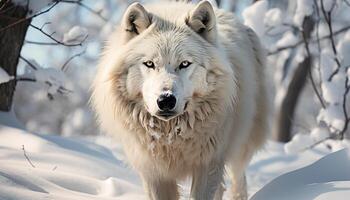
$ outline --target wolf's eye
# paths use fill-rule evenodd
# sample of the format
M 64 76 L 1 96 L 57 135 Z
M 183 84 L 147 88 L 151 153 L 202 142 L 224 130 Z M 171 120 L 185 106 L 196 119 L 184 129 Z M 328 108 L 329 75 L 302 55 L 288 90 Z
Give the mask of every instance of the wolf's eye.
M 155 67 L 154 63 L 153 62 L 149 60 L 150 61 L 147 61 L 143 63 L 146 67 L 154 69 Z
M 182 62 L 181 63 L 179 66 L 179 68 L 180 70 L 185 68 L 189 67 L 192 63 L 186 60 Z

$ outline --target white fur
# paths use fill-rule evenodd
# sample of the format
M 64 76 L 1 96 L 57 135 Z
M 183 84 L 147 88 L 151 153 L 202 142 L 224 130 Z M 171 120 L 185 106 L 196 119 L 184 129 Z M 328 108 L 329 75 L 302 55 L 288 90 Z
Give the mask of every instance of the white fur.
M 117 141 L 122 143 L 129 162 L 140 174 L 150 199 L 159 200 L 179 198 L 176 181 L 187 176 L 192 176 L 191 198 L 203 200 L 216 198 L 221 199 L 224 165 L 228 166 L 231 172 L 233 184 L 234 200 L 247 199 L 244 171 L 253 154 L 263 146 L 268 130 L 267 113 L 269 109 L 264 72 L 265 58 L 258 39 L 254 32 L 237 21 L 232 14 L 219 10 L 213 10 L 207 1 L 196 5 L 177 2 L 145 6 L 145 9 L 139 4 L 132 4 L 126 12 L 122 24 L 107 43 L 93 87 L 92 102 L 102 129 L 115 137 Z M 155 115 L 158 109 L 156 99 L 164 92 L 172 93 L 177 97 L 176 109 L 177 115 L 167 121 Z M 188 68 L 180 70 L 177 67 L 184 59 L 192 63 Z M 149 69 L 142 63 L 151 59 L 156 65 L 156 69 Z M 205 30 L 199 30 L 204 24 Z M 185 110 L 186 101 L 188 105 Z

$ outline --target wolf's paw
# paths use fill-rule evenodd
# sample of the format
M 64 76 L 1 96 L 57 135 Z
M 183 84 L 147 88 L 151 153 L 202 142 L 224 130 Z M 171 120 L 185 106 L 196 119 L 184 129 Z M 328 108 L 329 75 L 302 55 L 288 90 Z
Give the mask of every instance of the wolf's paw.
M 234 193 L 233 196 L 232 200 L 247 200 L 248 199 L 247 194 L 243 193 Z

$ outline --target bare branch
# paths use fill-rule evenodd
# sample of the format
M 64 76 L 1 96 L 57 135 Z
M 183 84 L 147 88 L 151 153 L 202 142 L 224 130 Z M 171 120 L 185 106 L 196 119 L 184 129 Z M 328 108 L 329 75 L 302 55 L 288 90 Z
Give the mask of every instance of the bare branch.
M 28 60 L 22 56 L 20 55 L 19 57 L 28 64 L 28 67 L 29 65 L 32 69 L 37 70 L 37 67 Z
M 313 77 L 312 70 L 308 70 L 309 77 L 311 82 L 311 84 L 320 103 L 323 108 L 325 108 L 326 107 L 324 102 L 317 88 Z M 307 34 L 304 29 L 300 31 L 301 32 L 305 46 L 305 47 L 308 57 L 312 58 L 312 56 L 310 52 L 308 40 L 309 36 L 307 36 Z M 312 65 L 312 61 L 310 64 Z
M 282 47 L 279 48 L 274 51 L 269 52 L 268 55 L 272 55 L 277 54 L 282 51 L 293 48 L 295 48 L 300 45 L 303 44 L 303 40 L 301 40 L 296 43 L 292 45 L 289 45 Z M 340 34 L 344 32 L 345 32 L 350 29 L 350 26 L 347 26 L 333 32 L 333 36 Z M 329 38 L 330 36 L 331 35 L 327 35 L 317 39 L 313 39 L 308 43 L 312 43 L 321 41 Z
M 45 10 L 35 14 L 29 17 L 27 17 L 19 19 L 13 23 L 8 25 L 9 26 L 4 27 L 0 29 L 0 32 L 4 31 L 18 24 L 22 23 L 26 21 L 34 18 L 38 16 L 48 12 L 53 8 L 59 3 L 59 1 L 55 1 L 52 5 Z
M 316 25 L 316 38 L 317 44 L 318 54 L 321 55 L 321 46 L 319 32 L 320 23 L 321 19 L 320 16 L 320 12 L 318 8 L 318 1 L 316 0 L 314 0 L 314 8 L 316 11 L 317 18 Z M 318 61 L 318 65 L 317 68 L 318 76 L 321 77 L 321 56 L 319 56 L 317 57 Z M 318 84 L 318 86 L 320 89 L 322 85 L 322 81 L 321 78 Z M 323 93 L 322 89 L 319 90 L 321 98 L 323 99 Z
M 106 17 L 102 16 L 101 11 L 103 10 L 97 11 L 93 10 L 92 8 L 83 3 L 82 4 L 82 0 L 62 0 L 59 2 L 66 3 L 76 4 L 78 5 L 99 17 L 100 18 L 104 21 L 106 22 L 109 20 Z
M 340 61 L 339 61 L 335 44 L 333 32 L 332 19 L 332 11 L 334 7 L 334 3 L 330 11 L 327 12 L 324 7 L 324 3 L 323 0 L 321 0 L 321 10 L 323 14 L 327 24 L 329 31 L 330 34 L 329 37 L 331 44 L 334 55 L 334 59 L 337 65 L 337 66 L 336 70 L 332 73 L 328 79 L 328 81 L 332 81 L 332 79 L 339 71 L 341 67 Z
M 22 146 L 22 150 L 24 155 L 26 159 L 33 168 L 35 168 L 35 166 L 31 161 L 27 155 L 23 144 Z
M 323 139 L 316 142 L 300 150 L 300 152 L 303 152 L 309 149 L 311 149 L 324 142 L 331 139 L 337 139 L 339 136 L 336 134 L 332 134 L 328 136 L 329 137 L 323 138 Z
M 47 33 L 42 29 L 38 27 L 31 24 L 30 23 L 30 27 L 31 27 L 39 31 L 52 40 L 57 43 L 64 46 L 74 47 L 75 46 L 82 46 L 82 43 L 87 39 L 88 35 L 84 38 L 81 42 L 73 44 L 65 43 L 56 39 L 57 38 L 52 37 L 52 33 L 51 35 Z
M 21 77 L 17 77 L 13 80 L 17 81 L 32 82 L 37 82 L 37 80 L 33 78 Z M 70 93 L 74 91 L 68 89 L 61 86 L 60 86 L 57 91 L 59 93 L 63 95 L 69 93 Z M 45 82 L 48 86 L 52 86 L 52 83 L 51 83 L 47 81 Z
M 61 45 L 59 43 L 53 42 L 45 42 L 31 41 L 25 40 L 25 43 L 29 44 L 42 45 L 54 45 L 52 46 Z
M 66 71 L 67 69 L 67 67 L 70 61 L 77 57 L 78 57 L 84 54 L 85 52 L 85 50 L 81 52 L 72 56 L 65 62 L 61 68 L 62 71 Z
M 350 90 L 349 77 L 346 77 L 345 86 L 345 91 L 343 95 L 342 110 L 343 108 L 344 118 L 344 126 L 340 133 L 341 140 L 342 139 L 344 139 L 344 135 L 348 128 L 349 122 L 350 124 L 350 119 L 348 114 L 347 111 L 347 97 L 349 93 Z
M 42 29 L 47 25 L 51 24 L 51 22 L 45 22 L 41 27 L 40 29 L 44 30 Z

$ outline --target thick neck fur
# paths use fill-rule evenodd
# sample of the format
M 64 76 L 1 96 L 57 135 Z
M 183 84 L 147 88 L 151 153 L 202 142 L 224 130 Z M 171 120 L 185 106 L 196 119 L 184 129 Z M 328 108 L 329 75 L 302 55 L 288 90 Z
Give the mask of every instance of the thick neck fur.
M 125 119 L 123 123 L 129 130 L 137 133 L 137 137 L 143 144 L 148 145 L 155 141 L 164 145 L 170 145 L 177 140 L 187 140 L 195 137 L 196 131 L 194 131 L 200 127 L 206 126 L 210 127 L 218 122 L 213 120 L 218 118 L 212 116 L 223 112 L 225 108 L 219 104 L 221 96 L 217 91 L 213 91 L 205 96 L 201 97 L 194 97 L 187 107 L 184 113 L 168 121 L 164 121 L 150 115 L 144 107 L 141 95 L 135 99 L 128 98 L 128 93 L 125 86 L 126 72 L 116 72 L 109 81 L 113 81 L 113 89 L 117 106 L 115 107 L 121 110 L 115 110 L 116 114 L 114 115 L 123 115 L 122 119 Z

